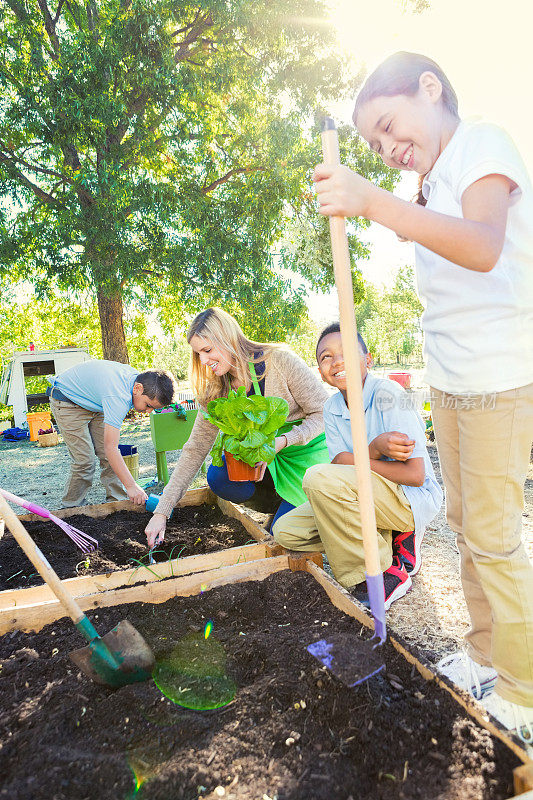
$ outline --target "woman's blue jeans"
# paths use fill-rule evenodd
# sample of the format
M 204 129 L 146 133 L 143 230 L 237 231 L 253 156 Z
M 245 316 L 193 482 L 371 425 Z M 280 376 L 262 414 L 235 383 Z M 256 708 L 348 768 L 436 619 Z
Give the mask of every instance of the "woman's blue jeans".
M 250 499 L 255 493 L 256 489 L 256 482 L 250 481 L 232 481 L 229 479 L 225 460 L 223 455 L 224 463 L 222 467 L 217 467 L 211 464 L 208 469 L 207 474 L 207 481 L 209 486 L 214 493 L 222 498 L 238 504 Z M 278 508 L 271 526 L 271 530 L 278 518 L 282 516 L 296 507 L 283 499 Z

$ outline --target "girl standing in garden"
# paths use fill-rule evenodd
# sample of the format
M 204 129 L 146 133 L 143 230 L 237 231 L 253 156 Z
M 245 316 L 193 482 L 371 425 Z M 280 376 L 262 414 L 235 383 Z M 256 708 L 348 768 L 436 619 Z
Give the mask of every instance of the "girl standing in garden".
M 523 490 L 533 434 L 533 192 L 524 164 L 508 134 L 492 124 L 460 120 L 456 94 L 438 64 L 421 55 L 402 52 L 391 56 L 370 75 L 357 97 L 353 118 L 360 133 L 389 167 L 417 172 L 422 177 L 419 201 L 415 204 L 400 200 L 343 166 L 318 165 L 313 174 L 323 215 L 360 216 L 376 221 L 415 243 L 418 290 L 426 306 L 422 321 L 425 337 L 426 379 L 431 387 L 433 420 L 446 494 L 448 523 L 457 534 L 463 588 L 471 620 L 465 651 L 446 657 L 437 666 L 442 673 L 481 700 L 487 711 L 529 743 L 533 743 L 533 570 L 521 537 Z
M 287 401 L 289 408 L 287 423 L 278 433 L 275 440 L 276 457 L 263 474 L 262 484 L 270 484 L 272 499 L 279 504 L 274 520 L 306 500 L 301 484 L 307 467 L 329 460 L 324 434 L 323 407 L 328 395 L 319 378 L 300 357 L 287 348 L 276 344 L 259 343 L 247 338 L 234 318 L 220 308 L 209 308 L 196 316 L 186 336 L 192 350 L 192 388 L 201 408 L 205 410 L 209 401 L 226 396 L 230 390 L 245 386 L 247 393 L 282 398 Z M 175 469 L 146 530 L 149 546 L 163 538 L 167 520 L 200 468 L 213 445 L 219 430 L 199 413 Z M 230 481 L 225 462 L 222 467 L 210 466 L 206 477 L 213 492 L 225 499 L 240 503 L 248 500 L 256 493 L 256 483 Z

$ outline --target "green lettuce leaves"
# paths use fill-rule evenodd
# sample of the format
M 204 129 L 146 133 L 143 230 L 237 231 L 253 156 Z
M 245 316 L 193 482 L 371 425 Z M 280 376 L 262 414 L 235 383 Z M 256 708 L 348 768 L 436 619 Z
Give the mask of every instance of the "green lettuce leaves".
M 265 397 L 255 394 L 248 397 L 244 385 L 235 390 L 230 390 L 227 398 L 220 398 L 209 402 L 204 417 L 219 428 L 220 432 L 211 452 L 212 462 L 215 466 L 223 466 L 222 451 L 228 451 L 236 458 L 252 466 L 261 461 L 269 463 L 274 459 L 276 433 L 286 420 L 289 412 L 289 405 L 284 399 L 275 397 Z

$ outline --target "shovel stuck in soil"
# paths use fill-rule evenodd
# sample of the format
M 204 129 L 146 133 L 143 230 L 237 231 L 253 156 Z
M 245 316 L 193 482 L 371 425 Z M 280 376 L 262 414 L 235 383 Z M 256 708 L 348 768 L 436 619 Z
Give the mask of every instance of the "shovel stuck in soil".
M 69 614 L 78 630 L 89 643 L 86 647 L 74 651 L 70 654 L 73 661 L 83 672 L 96 682 L 113 688 L 150 678 L 155 662 L 153 653 L 139 632 L 127 621 L 121 621 L 112 631 L 101 637 L 73 597 L 68 591 L 4 498 L 0 494 L 0 515 L 5 521 L 15 539 L 43 579 L 47 583 Z
M 380 672 L 384 667 L 381 646 L 386 640 L 383 576 L 380 563 L 370 469 L 360 374 L 357 332 L 353 301 L 353 289 L 347 236 L 344 217 L 330 216 L 329 221 L 335 280 L 339 303 L 341 337 L 346 373 L 346 380 L 354 459 L 356 469 L 368 595 L 375 624 L 375 636 L 369 640 L 360 640 L 354 635 L 338 634 L 311 644 L 307 649 L 314 656 L 344 683 L 348 686 L 355 686 Z M 322 128 L 322 139 L 324 162 L 333 166 L 340 165 L 337 131 L 333 119 L 325 118 Z

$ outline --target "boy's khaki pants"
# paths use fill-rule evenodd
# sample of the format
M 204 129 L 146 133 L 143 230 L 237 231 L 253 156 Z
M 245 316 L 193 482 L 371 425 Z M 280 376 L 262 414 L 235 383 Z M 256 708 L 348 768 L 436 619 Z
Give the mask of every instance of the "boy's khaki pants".
M 456 532 L 461 558 L 461 579 L 472 625 L 466 636 L 467 652 L 477 663 L 494 666 L 498 673 L 497 692 L 506 699 L 527 706 L 533 706 L 533 566 L 527 556 L 521 534 L 521 518 L 523 507 L 523 491 L 533 435 L 533 384 L 521 388 L 492 395 L 463 396 L 451 395 L 432 389 L 432 414 L 446 494 L 446 508 L 449 525 Z
M 50 402 L 51 410 L 57 423 L 72 460 L 69 480 L 62 499 L 63 508 L 82 506 L 86 501 L 86 495 L 92 485 L 95 469 L 95 452 L 101 467 L 101 479 L 106 489 L 106 501 L 121 500 L 127 499 L 127 495 L 121 482 L 112 469 L 105 455 L 104 444 L 104 428 L 103 413 L 86 410 L 77 405 L 51 398 Z
M 364 558 L 360 512 L 355 467 L 347 465 L 319 464 L 307 469 L 303 481 L 303 489 L 310 501 L 281 516 L 273 528 L 273 535 L 277 542 L 288 549 L 325 552 L 335 577 L 342 586 L 349 588 L 365 580 Z M 379 552 L 382 570 L 386 570 L 392 564 L 392 530 L 407 531 L 415 529 L 411 508 L 400 486 L 372 472 L 372 485 L 378 532 Z

